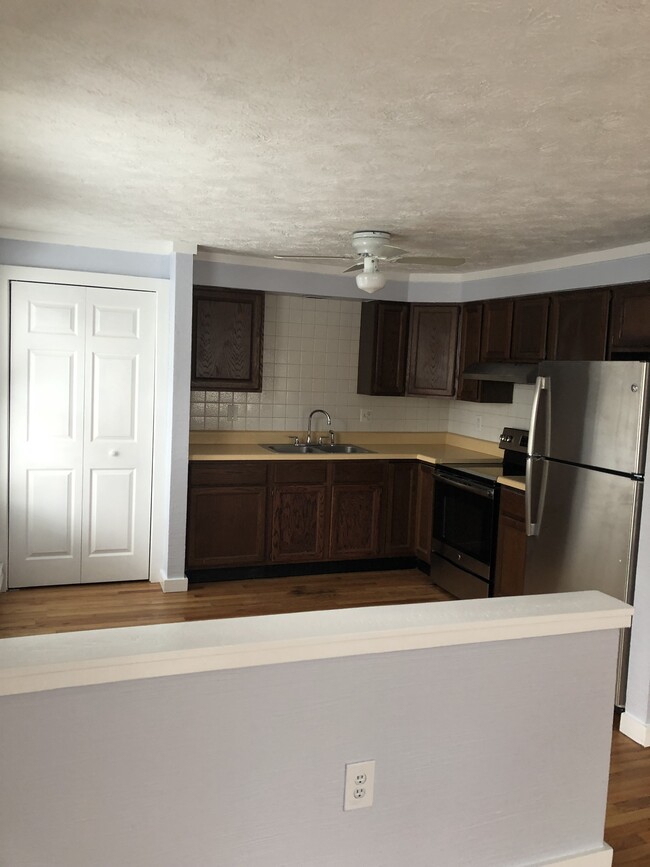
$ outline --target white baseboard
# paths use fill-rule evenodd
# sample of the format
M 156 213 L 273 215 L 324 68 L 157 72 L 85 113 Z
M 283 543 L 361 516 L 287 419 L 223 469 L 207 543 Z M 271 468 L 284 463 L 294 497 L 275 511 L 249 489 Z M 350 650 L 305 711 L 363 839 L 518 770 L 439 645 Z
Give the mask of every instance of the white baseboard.
M 620 732 L 644 747 L 650 747 L 650 724 L 645 723 L 626 712 L 623 712 L 620 719 L 619 728 Z
M 599 849 L 584 853 L 571 856 L 557 860 L 539 862 L 535 867 L 611 867 L 613 856 L 613 849 L 608 845 L 604 843 Z
M 186 576 L 168 577 L 161 569 L 160 578 L 160 585 L 163 592 L 184 592 L 188 590 L 188 580 Z

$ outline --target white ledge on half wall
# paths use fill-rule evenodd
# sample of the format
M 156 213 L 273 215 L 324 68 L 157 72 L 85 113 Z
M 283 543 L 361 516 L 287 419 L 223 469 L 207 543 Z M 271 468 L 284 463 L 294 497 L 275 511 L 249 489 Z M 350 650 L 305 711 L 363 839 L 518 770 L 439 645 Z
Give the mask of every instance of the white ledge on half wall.
M 373 607 L 155 625 L 9 638 L 0 641 L 0 696 L 93 684 L 320 659 L 615 629 L 630 626 L 632 607 L 596 591 L 557 594 Z

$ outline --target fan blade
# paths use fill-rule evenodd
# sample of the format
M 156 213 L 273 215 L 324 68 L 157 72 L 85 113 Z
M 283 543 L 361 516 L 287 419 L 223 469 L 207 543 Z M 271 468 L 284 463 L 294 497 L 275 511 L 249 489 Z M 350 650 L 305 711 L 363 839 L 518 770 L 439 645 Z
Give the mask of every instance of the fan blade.
M 378 253 L 380 258 L 388 258 L 394 256 L 399 256 L 408 252 L 402 248 L 393 245 L 387 244 L 383 244 Z M 389 255 L 384 256 L 385 251 Z
M 345 269 L 342 273 L 348 273 L 363 270 L 364 266 L 363 260 L 361 260 L 356 262 L 351 266 Z
M 402 256 L 395 259 L 391 259 L 391 262 L 409 265 L 431 265 L 452 267 L 461 265 L 465 263 L 467 259 L 461 258 L 435 257 L 418 256 Z
M 353 258 L 352 256 L 327 256 L 305 255 L 274 255 L 273 258 L 283 260 L 320 260 L 324 261 L 329 260 L 344 261 Z

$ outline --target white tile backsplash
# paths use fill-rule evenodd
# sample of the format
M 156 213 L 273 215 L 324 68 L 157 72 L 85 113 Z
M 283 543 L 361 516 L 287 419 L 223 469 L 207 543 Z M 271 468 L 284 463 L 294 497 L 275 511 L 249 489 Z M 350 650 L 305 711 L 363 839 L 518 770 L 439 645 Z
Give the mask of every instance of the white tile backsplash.
M 311 298 L 267 293 L 265 307 L 263 385 L 262 393 L 193 391 L 191 402 L 191 430 L 302 430 L 312 409 L 323 408 L 331 414 L 334 431 L 446 431 L 496 441 L 504 425 L 528 427 L 534 386 L 515 386 L 513 405 L 464 403 L 448 399 L 376 397 L 356 393 L 361 302 Z M 371 416 L 368 421 L 360 421 L 360 409 L 370 410 Z M 324 430 L 324 418 L 318 418 L 318 430 Z

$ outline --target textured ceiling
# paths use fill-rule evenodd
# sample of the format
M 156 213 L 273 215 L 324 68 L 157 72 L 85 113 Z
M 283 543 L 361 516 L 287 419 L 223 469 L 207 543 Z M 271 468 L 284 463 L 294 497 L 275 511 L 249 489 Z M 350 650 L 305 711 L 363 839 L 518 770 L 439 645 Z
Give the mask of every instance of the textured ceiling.
M 415 0 L 366 2 L 294 0 L 128 0 L 3 0 L 0 16 L 4 44 L 0 53 L 2 182 L 0 225 L 39 232 L 182 240 L 243 253 L 348 253 L 350 231 L 361 228 L 387 229 L 414 253 L 467 257 L 466 270 L 532 261 L 650 240 L 650 4 L 644 0 Z

